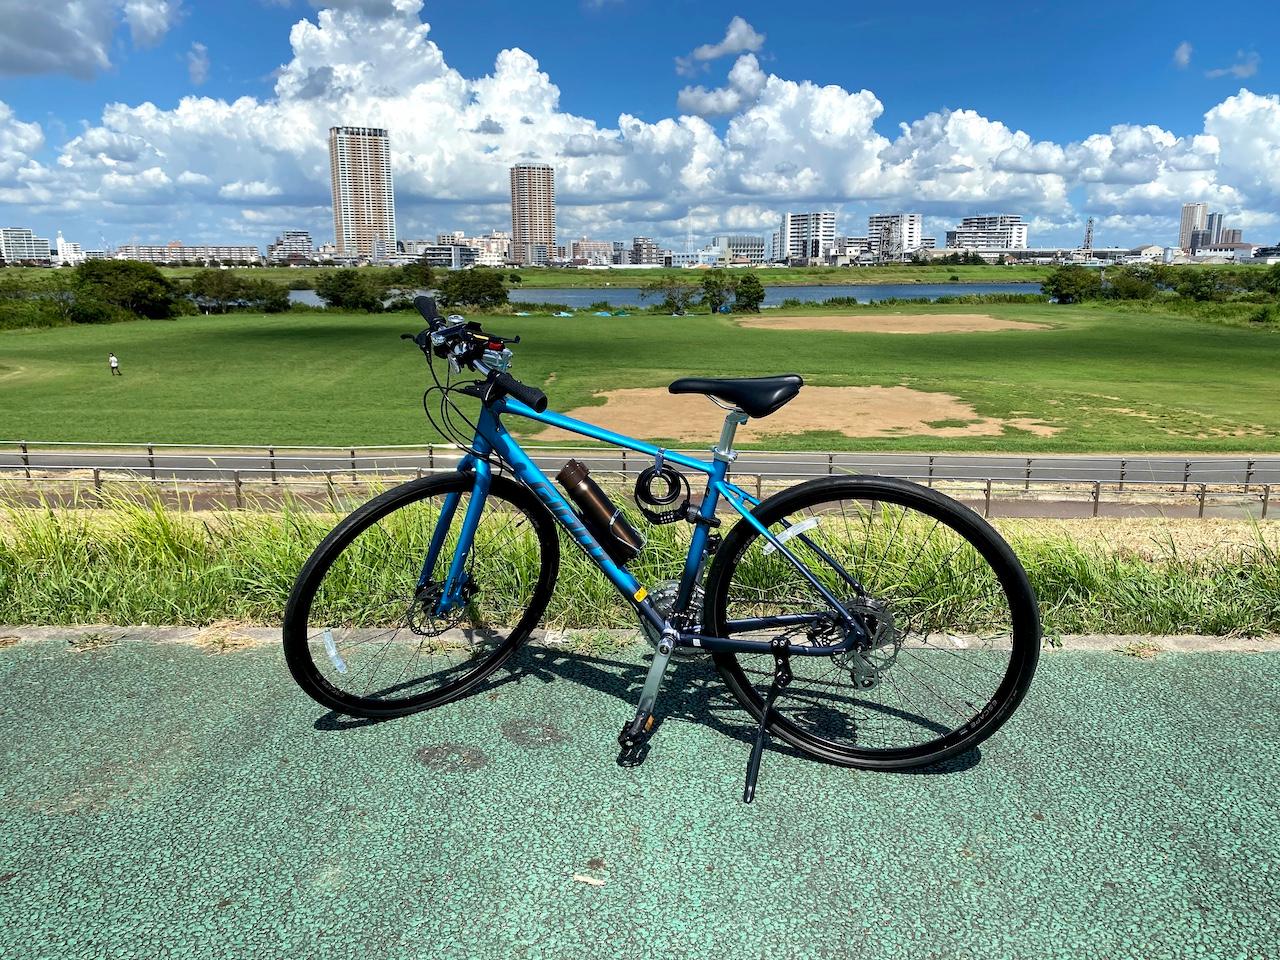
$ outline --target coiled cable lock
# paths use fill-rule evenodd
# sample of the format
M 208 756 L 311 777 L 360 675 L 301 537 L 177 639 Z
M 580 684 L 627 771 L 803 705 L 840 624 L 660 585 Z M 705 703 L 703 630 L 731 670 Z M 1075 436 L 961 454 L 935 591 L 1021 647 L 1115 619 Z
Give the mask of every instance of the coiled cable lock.
M 688 481 L 683 475 L 664 462 L 664 451 L 660 449 L 655 456 L 655 463 L 641 472 L 637 479 L 634 492 L 634 498 L 641 512 L 649 522 L 658 525 L 668 524 L 687 518 L 690 499 L 690 489 Z M 660 491 L 655 489 L 655 485 L 659 480 L 663 484 Z M 654 510 L 649 507 L 669 507 L 665 510 Z M 670 507 L 680 500 L 677 506 Z

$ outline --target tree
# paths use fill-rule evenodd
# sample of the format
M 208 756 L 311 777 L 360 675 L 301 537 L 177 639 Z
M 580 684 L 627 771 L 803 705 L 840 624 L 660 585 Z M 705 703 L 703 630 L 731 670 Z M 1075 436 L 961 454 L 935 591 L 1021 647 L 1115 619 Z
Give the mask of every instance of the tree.
M 658 296 L 662 297 L 661 309 L 665 312 L 675 314 L 683 314 L 687 311 L 695 295 L 696 288 L 674 276 L 662 276 L 644 285 L 640 291 L 642 300 Z
M 177 286 L 163 276 L 155 265 L 127 260 L 89 260 L 75 267 L 78 300 L 93 301 L 128 312 L 133 315 L 155 319 L 169 318 L 176 312 L 178 297 Z
M 736 285 L 734 310 L 741 312 L 758 312 L 765 297 L 765 289 L 759 278 L 753 273 L 747 273 L 738 280 Z
M 711 269 L 704 274 L 700 283 L 702 304 L 710 309 L 711 314 L 717 313 L 726 302 L 731 284 L 725 272 L 720 269 Z
M 1280 299 L 1280 263 L 1272 265 L 1266 272 L 1261 283 L 1262 289 Z
M 1204 302 L 1226 300 L 1230 291 L 1226 278 L 1220 270 L 1209 267 L 1183 270 L 1175 285 L 1175 289 L 1181 297 Z
M 1050 274 L 1042 284 L 1042 291 L 1062 304 L 1077 303 L 1087 300 L 1100 298 L 1102 286 L 1101 278 L 1098 272 L 1079 265 L 1070 264 L 1059 267 Z
M 1107 269 L 1105 273 L 1105 296 L 1112 299 L 1131 300 L 1145 300 L 1155 296 L 1157 290 L 1156 273 L 1147 265 L 1135 264 Z
M 513 283 L 519 285 L 523 282 L 522 278 L 520 274 L 516 272 L 512 272 L 509 276 L 509 280 Z
M 189 286 L 189 293 L 200 308 L 206 312 L 224 313 L 243 298 L 243 282 L 230 271 L 207 269 L 196 272 L 192 277 Z
M 240 280 L 242 302 L 247 308 L 267 313 L 279 313 L 289 310 L 291 302 L 287 288 L 266 278 L 244 278 Z
M 509 297 L 501 274 L 497 271 L 481 268 L 450 272 L 438 285 L 437 298 L 444 307 L 464 306 L 490 308 L 506 303 Z
M 415 263 L 406 265 L 399 270 L 399 281 L 400 285 L 416 290 L 423 290 L 432 289 L 436 283 L 432 268 L 425 255 Z
M 327 306 L 341 309 L 377 312 L 382 310 L 386 284 L 370 270 L 355 268 L 339 268 L 324 273 L 316 279 L 315 290 L 317 295 Z

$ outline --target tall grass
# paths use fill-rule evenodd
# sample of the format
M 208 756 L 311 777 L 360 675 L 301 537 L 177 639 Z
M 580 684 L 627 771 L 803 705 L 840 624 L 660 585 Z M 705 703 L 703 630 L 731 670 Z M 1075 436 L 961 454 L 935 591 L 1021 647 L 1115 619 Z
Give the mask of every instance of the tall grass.
M 118 496 L 104 509 L 10 508 L 0 515 L 0 623 L 72 624 L 101 622 L 199 625 L 226 619 L 268 625 L 278 624 L 294 575 L 337 517 L 297 504 L 258 510 L 199 513 L 170 509 L 151 499 Z M 1252 543 L 1195 556 L 1183 555 L 1171 544 L 1152 558 L 1061 534 L 1023 534 L 1011 538 L 1040 598 L 1046 633 L 1186 633 L 1252 635 L 1280 632 L 1280 554 L 1260 533 Z M 560 580 L 545 620 L 549 625 L 579 628 L 632 626 L 635 622 L 627 606 L 574 546 L 563 546 Z M 648 586 L 679 575 L 688 528 L 681 524 L 649 529 L 649 545 L 630 569 Z M 518 578 L 531 583 L 535 551 L 521 549 L 505 557 L 502 564 L 528 566 Z M 493 582 L 513 577 L 508 569 L 492 573 Z

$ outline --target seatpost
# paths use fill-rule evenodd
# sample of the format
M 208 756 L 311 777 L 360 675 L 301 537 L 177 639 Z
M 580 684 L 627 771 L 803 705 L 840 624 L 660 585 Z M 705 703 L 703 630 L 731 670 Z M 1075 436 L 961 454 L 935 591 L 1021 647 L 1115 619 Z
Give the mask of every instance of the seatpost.
M 726 415 L 718 444 L 712 451 L 713 457 L 717 460 L 730 462 L 736 458 L 733 448 L 737 427 L 748 422 L 748 416 L 740 409 L 734 406 Z

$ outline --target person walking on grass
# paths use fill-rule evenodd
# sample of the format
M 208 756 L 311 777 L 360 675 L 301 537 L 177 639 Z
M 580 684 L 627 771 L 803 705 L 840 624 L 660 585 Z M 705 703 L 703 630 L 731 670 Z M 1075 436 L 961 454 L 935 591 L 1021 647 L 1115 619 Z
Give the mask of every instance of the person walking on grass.
M 109 354 L 109 362 L 110 374 L 113 376 L 122 376 L 117 356 L 113 352 Z

